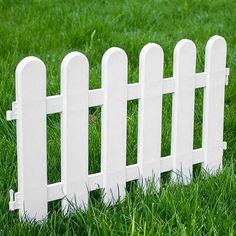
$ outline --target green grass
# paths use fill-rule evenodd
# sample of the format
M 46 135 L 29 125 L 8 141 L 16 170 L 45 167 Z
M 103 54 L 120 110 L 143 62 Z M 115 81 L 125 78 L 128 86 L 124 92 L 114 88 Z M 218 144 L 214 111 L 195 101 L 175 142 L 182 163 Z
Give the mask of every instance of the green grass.
M 0 0 L 0 235 L 57 235 L 64 234 L 137 235 L 236 235 L 236 177 L 235 173 L 236 131 L 236 80 L 235 76 L 236 34 L 235 28 L 236 22 L 236 4 L 235 0 L 195 1 L 158 1 L 154 0 L 146 1 L 129 0 L 123 1 L 23 1 Z M 75 50 L 85 53 L 90 62 L 90 88 L 99 88 L 101 84 L 100 79 L 100 61 L 105 50 L 112 46 L 122 47 L 127 52 L 129 59 L 129 83 L 138 82 L 138 56 L 141 49 L 146 43 L 153 42 L 159 43 L 163 47 L 165 54 L 165 77 L 172 76 L 172 55 L 175 44 L 182 38 L 188 38 L 194 41 L 197 47 L 197 72 L 203 71 L 204 62 L 204 48 L 208 39 L 215 34 L 222 35 L 228 42 L 228 55 L 227 64 L 231 72 L 229 85 L 226 90 L 225 115 L 225 128 L 224 139 L 229 144 L 224 156 L 224 170 L 215 177 L 211 177 L 202 172 L 196 171 L 193 182 L 188 186 L 168 184 L 168 176 L 163 177 L 164 181 L 160 193 L 156 193 L 151 184 L 145 196 L 135 182 L 128 184 L 126 200 L 112 207 L 105 207 L 101 201 L 99 191 L 91 193 L 89 210 L 85 213 L 78 212 L 74 215 L 63 217 L 60 211 L 60 201 L 49 204 L 50 213 L 47 223 L 39 225 L 19 222 L 17 212 L 8 212 L 8 190 L 12 188 L 17 191 L 16 143 L 15 122 L 6 122 L 5 117 L 6 110 L 10 109 L 11 102 L 15 100 L 15 87 L 14 74 L 15 68 L 19 61 L 26 56 L 33 55 L 42 59 L 47 67 L 47 95 L 58 94 L 60 89 L 59 66 L 64 56 L 69 52 Z M 48 120 L 48 182 L 52 183 L 60 180 L 60 137 L 59 115 L 49 115 Z M 100 170 L 100 108 L 91 108 L 90 113 L 89 150 L 90 160 L 89 172 L 93 173 Z M 136 163 L 137 141 L 137 101 L 128 103 L 128 145 L 127 164 Z M 163 113 L 162 155 L 168 155 L 170 151 L 170 141 L 171 95 L 164 95 Z M 202 101 L 202 91 L 200 88 L 197 92 L 195 119 L 194 147 L 201 147 Z

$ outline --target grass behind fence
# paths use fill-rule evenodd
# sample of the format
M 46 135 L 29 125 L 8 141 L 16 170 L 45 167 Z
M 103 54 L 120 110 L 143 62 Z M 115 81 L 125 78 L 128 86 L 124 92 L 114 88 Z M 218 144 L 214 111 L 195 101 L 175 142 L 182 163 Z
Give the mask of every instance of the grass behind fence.
M 168 1 L 138 1 L 134 0 L 116 1 L 16 1 L 0 0 L 0 235 L 25 235 L 34 234 L 47 235 L 65 234 L 136 235 L 141 234 L 168 235 L 235 235 L 236 231 L 236 178 L 235 174 L 236 106 L 235 77 L 236 33 L 235 28 L 236 2 L 232 0 L 202 1 L 180 1 L 176 0 Z M 188 186 L 168 184 L 168 173 L 162 174 L 162 187 L 160 193 L 156 193 L 151 184 L 145 196 L 135 182 L 127 184 L 127 195 L 124 202 L 112 207 L 105 207 L 100 198 L 102 194 L 97 191 L 91 193 L 90 206 L 87 213 L 82 213 L 78 211 L 76 215 L 63 217 L 60 211 L 60 200 L 49 204 L 50 212 L 48 222 L 40 225 L 19 222 L 17 212 L 8 212 L 9 188 L 17 189 L 16 143 L 15 122 L 6 122 L 4 113 L 10 108 L 11 102 L 15 100 L 15 89 L 14 72 L 16 66 L 23 57 L 33 55 L 42 59 L 47 67 L 47 95 L 53 95 L 58 94 L 60 90 L 59 66 L 64 56 L 71 51 L 76 50 L 82 52 L 88 57 L 90 64 L 90 89 L 99 88 L 101 84 L 100 75 L 100 64 L 103 53 L 111 46 L 121 47 L 127 52 L 129 60 L 129 83 L 138 82 L 138 58 L 140 50 L 146 43 L 153 42 L 160 44 L 164 48 L 165 58 L 165 77 L 172 76 L 172 69 L 173 51 L 176 44 L 181 38 L 188 38 L 194 41 L 197 47 L 197 72 L 203 71 L 204 65 L 204 50 L 207 40 L 214 34 L 222 35 L 228 42 L 228 54 L 227 65 L 230 69 L 230 83 L 226 90 L 225 115 L 225 140 L 229 144 L 224 156 L 224 170 L 215 177 L 209 177 L 206 173 L 199 171 L 199 166 L 195 166 L 194 181 Z M 58 114 L 48 116 L 48 183 L 60 181 L 60 118 Z M 100 123 L 101 115 L 100 108 L 90 108 L 89 133 L 89 172 L 94 173 L 100 170 Z M 136 163 L 137 143 L 137 101 L 128 102 L 127 155 L 127 164 Z M 162 156 L 170 155 L 171 109 L 171 95 L 164 95 L 163 106 Z M 198 149 L 201 145 L 202 111 L 202 89 L 196 89 L 194 136 L 194 147 Z

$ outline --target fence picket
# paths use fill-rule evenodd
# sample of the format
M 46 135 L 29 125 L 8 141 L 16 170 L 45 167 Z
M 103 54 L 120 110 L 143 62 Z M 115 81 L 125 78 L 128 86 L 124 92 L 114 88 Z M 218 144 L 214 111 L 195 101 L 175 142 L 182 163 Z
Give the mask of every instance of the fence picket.
M 139 123 L 138 140 L 138 162 L 140 170 L 140 176 L 139 181 L 145 188 L 148 178 L 154 180 L 158 190 L 160 185 L 160 169 L 161 147 L 161 130 L 162 108 L 162 92 L 163 70 L 163 57 L 164 57 L 162 48 L 159 45 L 152 43 L 145 45 L 140 54 L 140 62 L 139 81 L 141 85 L 141 98 L 139 101 L 139 118 L 138 125 Z
M 127 57 L 125 52 L 119 48 L 110 48 L 105 53 L 102 59 L 102 85 L 104 92 L 104 103 L 102 107 L 102 151 L 102 163 L 101 167 L 103 175 L 103 183 L 105 191 L 104 200 L 106 204 L 113 203 L 118 199 L 123 199 L 125 195 L 126 177 L 126 132 L 127 100 Z
M 172 179 L 175 181 L 179 181 L 185 184 L 188 183 L 192 174 L 192 164 L 193 136 L 194 112 L 195 78 L 196 50 L 195 46 L 193 42 L 189 40 L 181 40 L 176 46 L 174 51 L 174 55 L 173 76 L 176 81 L 176 87 L 175 91 L 173 95 L 172 120 L 172 135 L 171 150 L 171 154 L 174 158 L 174 167 L 172 173 Z
M 63 99 L 63 111 L 61 117 L 61 131 L 62 165 L 62 174 L 63 190 L 66 198 L 62 200 L 62 205 L 64 213 L 75 210 L 75 206 L 79 207 L 83 209 L 86 208 L 88 201 L 88 191 L 87 187 L 88 183 L 88 103 L 89 65 L 86 56 L 78 52 L 72 52 L 65 57 L 62 63 L 61 70 L 61 92 Z
M 204 89 L 204 97 L 203 120 L 203 138 L 204 158 L 203 167 L 210 172 L 214 173 L 222 167 L 223 147 L 223 134 L 224 112 L 224 95 L 225 89 L 226 67 L 226 55 L 227 47 L 225 39 L 219 36 L 213 36 L 208 42 L 206 47 L 205 64 L 205 71 L 207 74 L 207 81 L 206 86 Z
M 89 64 L 86 56 L 78 52 L 69 53 L 64 59 L 61 65 L 61 94 L 46 97 L 46 68 L 42 61 L 34 57 L 27 57 L 20 62 L 16 70 L 16 101 L 12 103 L 12 110 L 7 112 L 7 120 L 17 120 L 17 142 L 18 192 L 10 191 L 10 199 L 9 206 L 10 210 L 19 209 L 20 217 L 40 221 L 48 216 L 48 202 L 61 199 L 64 214 L 72 212 L 78 207 L 84 210 L 88 204 L 88 191 L 104 188 L 104 202 L 109 205 L 125 197 L 126 181 L 138 180 L 146 191 L 147 185 L 146 180 L 155 180 L 157 191 L 160 186 L 160 177 L 163 172 L 172 171 L 172 179 L 186 184 L 190 181 L 194 164 L 200 164 L 211 173 L 218 171 L 222 166 L 222 158 L 225 145 L 223 140 L 224 102 L 225 86 L 229 70 L 226 66 L 226 43 L 223 37 L 215 36 L 207 42 L 205 60 L 205 71 L 201 73 L 195 73 L 196 59 L 196 51 L 195 44 L 189 40 L 181 40 L 175 47 L 174 54 L 173 77 L 163 80 L 164 54 L 162 48 L 158 45 L 153 43 L 147 44 L 140 52 L 139 83 L 127 84 L 128 74 L 128 61 L 126 53 L 121 48 L 111 48 L 106 51 L 102 59 L 102 88 L 89 91 Z M 47 158 L 46 115 L 61 113 L 61 181 L 47 185 Z M 101 141 L 101 172 L 88 175 L 88 141 L 89 107 L 102 106 Z M 127 101 L 139 98 L 138 123 L 138 163 L 126 167 L 127 109 Z M 172 113 L 171 154 L 161 158 L 162 99 L 163 94 L 173 94 Z M 194 105 L 195 88 L 204 88 L 202 147 L 198 149 L 193 149 Z
M 23 218 L 33 219 L 34 218 L 39 221 L 44 219 L 47 215 L 47 181 L 46 136 L 46 69 L 44 63 L 36 57 L 27 57 L 18 64 L 16 71 L 16 97 L 18 113 L 17 126 L 17 145 L 18 167 L 18 181 L 19 191 L 21 195 L 20 212 L 20 217 Z

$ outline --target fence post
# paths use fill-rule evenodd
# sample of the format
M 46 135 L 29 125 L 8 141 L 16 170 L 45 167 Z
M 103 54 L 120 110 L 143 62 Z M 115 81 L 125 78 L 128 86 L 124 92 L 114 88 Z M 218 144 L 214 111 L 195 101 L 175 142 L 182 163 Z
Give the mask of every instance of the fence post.
M 103 175 L 103 181 L 105 192 L 104 200 L 106 204 L 113 203 L 118 199 L 123 199 L 125 195 L 126 177 L 126 139 L 127 107 L 127 55 L 121 48 L 110 48 L 105 53 L 102 59 L 102 87 L 104 91 L 104 104 L 102 108 L 102 163 L 101 167 Z
M 175 80 L 176 87 L 175 91 L 173 95 L 172 120 L 172 133 L 171 154 L 174 159 L 174 166 L 172 174 L 172 180 L 181 182 L 185 184 L 189 183 L 192 173 L 192 167 L 193 137 L 194 113 L 195 80 L 196 51 L 195 45 L 192 41 L 184 39 L 179 42 L 176 46 L 174 52 L 174 57 L 173 76 Z
M 64 212 L 73 211 L 78 207 L 84 209 L 87 207 L 88 199 L 88 105 L 89 65 L 86 56 L 78 52 L 72 52 L 65 57 L 61 66 L 61 92 L 63 99 L 63 111 L 61 117 L 61 138 L 62 168 L 61 170 L 62 174 L 63 190 L 66 198 L 62 200 L 62 207 Z
M 223 135 L 224 113 L 224 96 L 225 88 L 226 66 L 226 57 L 227 47 L 226 42 L 224 38 L 220 36 L 213 36 L 208 42 L 206 47 L 205 64 L 205 71 L 207 74 L 207 83 L 204 89 L 204 97 L 203 120 L 203 140 L 204 156 L 204 160 L 203 167 L 208 171 L 213 174 L 217 172 L 222 166 L 223 148 Z
M 46 148 L 46 69 L 44 63 L 36 57 L 27 57 L 18 64 L 16 71 L 16 95 L 18 119 L 17 120 L 17 139 L 18 173 L 18 185 L 21 199 L 22 199 L 20 206 L 20 216 L 23 220 L 27 218 L 30 220 L 34 219 L 38 221 L 44 219 L 47 215 L 47 162 L 46 155 L 47 157 Z
M 139 116 L 138 125 L 139 129 L 138 134 L 138 161 L 140 169 L 140 176 L 139 181 L 146 189 L 147 181 L 148 179 L 155 181 L 157 189 L 159 189 L 160 183 L 160 169 L 161 147 L 161 133 L 162 111 L 162 92 L 163 70 L 163 57 L 164 57 L 162 48 L 159 45 L 152 43 L 145 45 L 140 54 L 139 77 L 139 81 L 141 85 L 141 98 L 139 101 Z

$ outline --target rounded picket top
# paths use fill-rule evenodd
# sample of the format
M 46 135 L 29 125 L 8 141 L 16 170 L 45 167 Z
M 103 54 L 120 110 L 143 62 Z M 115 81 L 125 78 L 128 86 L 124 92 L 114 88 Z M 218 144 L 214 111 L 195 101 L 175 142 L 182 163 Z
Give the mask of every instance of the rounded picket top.
M 140 60 L 142 60 L 150 57 L 154 57 L 155 60 L 155 57 L 162 58 L 164 57 L 164 53 L 162 47 L 159 45 L 155 43 L 149 43 L 145 45 L 142 49 L 140 53 Z
M 87 58 L 84 54 L 75 51 L 70 53 L 65 56 L 61 64 L 61 93 L 65 96 L 72 96 L 76 95 L 73 93 L 77 93 L 81 92 L 86 96 L 85 94 L 87 93 L 89 84 L 89 63 Z
M 149 81 L 153 80 L 154 77 L 159 78 L 159 76 L 155 74 L 158 73 L 163 73 L 164 59 L 164 53 L 162 48 L 158 44 L 152 43 L 148 43 L 150 44 L 146 44 L 142 49 L 139 56 L 139 74 L 140 74 L 139 78 L 140 82 L 145 81 L 143 80 Z
M 227 45 L 226 41 L 223 37 L 216 35 L 215 35 L 208 40 L 205 51 L 205 70 L 212 70 L 214 66 L 214 70 L 218 70 L 225 67 L 226 61 Z
M 185 56 L 186 55 L 189 53 L 193 54 L 194 52 L 196 55 L 196 47 L 194 42 L 188 39 L 183 39 L 179 41 L 176 45 L 174 51 L 174 55 L 176 55 L 176 56 L 180 54 Z
M 42 92 L 46 94 L 46 67 L 42 60 L 38 58 L 33 56 L 29 56 L 20 61 L 20 62 L 17 66 L 15 75 L 16 77 L 16 99 L 23 99 L 23 97 L 32 97 L 37 96 Z
M 89 66 L 89 62 L 87 58 L 84 54 L 83 54 L 79 52 L 75 51 L 66 55 L 62 61 L 61 65 L 62 73 L 64 70 L 68 70 L 70 68 L 74 68 L 78 67 L 79 68 L 83 68 L 83 67 L 87 69 Z
M 41 59 L 38 58 L 33 56 L 30 56 L 25 58 L 20 61 L 16 68 L 16 83 L 18 80 L 27 79 L 30 77 L 24 75 L 36 74 L 41 72 L 46 74 L 46 67 L 44 63 Z M 33 76 L 29 78 L 32 79 L 37 78 Z M 46 77 L 45 78 L 46 80 Z
M 127 64 L 128 60 L 127 54 L 126 53 L 123 49 L 116 47 L 111 47 L 113 48 L 109 48 L 104 54 L 102 58 L 102 66 L 107 66 L 105 65 L 109 64 L 109 67 L 115 66 L 118 61 L 123 62 Z
M 222 51 L 222 49 L 226 49 L 227 45 L 226 40 L 221 36 L 215 35 L 211 37 L 208 41 L 206 46 L 206 50 L 218 49 L 219 47 Z
M 192 68 L 188 66 L 190 65 L 194 65 L 195 67 L 196 61 L 196 47 L 193 41 L 186 39 L 182 39 L 184 40 L 180 40 L 175 47 L 174 52 L 174 63 L 173 70 L 174 75 L 176 72 L 177 74 L 180 69 L 180 68 L 184 68 L 186 67 L 185 73 L 189 73 L 188 72 L 192 73 Z

